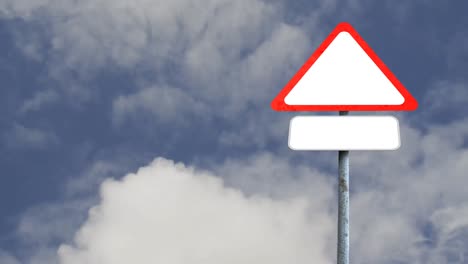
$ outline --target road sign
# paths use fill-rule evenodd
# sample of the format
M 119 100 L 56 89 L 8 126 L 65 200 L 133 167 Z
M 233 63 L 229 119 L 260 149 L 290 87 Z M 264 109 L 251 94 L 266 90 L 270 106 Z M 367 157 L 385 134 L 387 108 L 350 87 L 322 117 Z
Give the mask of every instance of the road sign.
M 343 22 L 337 26 L 310 57 L 271 103 L 272 108 L 277 111 L 363 111 L 416 110 L 417 102 L 404 86 L 400 82 L 350 24 Z
M 296 116 L 290 121 L 289 140 L 289 147 L 294 150 L 338 150 L 338 217 L 337 264 L 349 264 L 349 150 L 394 150 L 400 148 L 400 137 L 398 120 L 391 116 L 348 116 L 348 111 L 366 111 L 415 110 L 418 106 L 417 102 L 413 97 L 378 57 L 352 26 L 347 23 L 340 23 L 330 34 L 293 77 L 270 104 L 275 111 L 339 111 L 339 116 Z

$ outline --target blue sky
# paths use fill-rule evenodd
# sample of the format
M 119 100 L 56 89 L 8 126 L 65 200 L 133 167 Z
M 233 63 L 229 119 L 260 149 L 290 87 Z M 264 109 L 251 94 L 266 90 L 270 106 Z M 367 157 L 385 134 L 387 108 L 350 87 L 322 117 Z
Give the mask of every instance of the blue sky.
M 0 165 L 2 169 L 0 189 L 0 263 L 144 263 L 224 263 L 236 262 L 284 263 L 293 256 L 297 263 L 331 263 L 335 256 L 335 206 L 336 153 L 322 152 L 297 153 L 287 149 L 288 120 L 295 114 L 273 112 L 270 107 L 271 100 L 338 22 L 349 21 L 391 70 L 419 101 L 419 110 L 407 113 L 395 113 L 401 122 L 402 149 L 391 152 L 351 152 L 352 223 L 351 260 L 358 263 L 468 263 L 468 196 L 466 186 L 468 120 L 466 119 L 468 98 L 466 70 L 468 66 L 468 4 L 459 2 L 350 0 L 344 1 L 211 0 L 202 4 L 189 0 L 166 1 L 84 0 L 0 0 L 0 82 Z M 226 246 L 220 248 L 216 240 L 223 240 Z M 206 214 L 191 212 L 195 207 Z M 236 233 L 228 232 L 237 223 Z

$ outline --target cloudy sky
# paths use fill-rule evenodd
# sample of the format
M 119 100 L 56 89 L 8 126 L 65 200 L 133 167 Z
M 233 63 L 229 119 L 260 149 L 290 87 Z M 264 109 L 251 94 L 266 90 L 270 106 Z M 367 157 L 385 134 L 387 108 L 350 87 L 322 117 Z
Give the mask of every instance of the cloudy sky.
M 407 263 L 468 263 L 468 82 L 468 4 L 463 1 L 410 1 L 326 0 L 322 1 L 250 0 L 133 0 L 0 0 L 0 264 L 104 264 L 137 263 L 193 264 L 238 263 L 278 264 L 283 263 L 334 263 L 336 251 L 336 152 L 293 152 L 287 148 L 288 121 L 295 114 L 271 111 L 270 102 L 330 31 L 341 21 L 350 22 L 391 70 L 419 101 L 419 110 L 406 113 L 392 113 L 400 119 L 402 147 L 394 152 L 351 152 L 351 262 L 356 263 L 402 264 Z

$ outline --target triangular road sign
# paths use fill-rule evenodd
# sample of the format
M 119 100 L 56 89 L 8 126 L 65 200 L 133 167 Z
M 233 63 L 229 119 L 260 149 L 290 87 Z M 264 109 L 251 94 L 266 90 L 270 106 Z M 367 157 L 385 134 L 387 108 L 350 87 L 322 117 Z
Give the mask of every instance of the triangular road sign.
M 378 57 L 350 24 L 343 22 L 336 27 L 271 103 L 272 108 L 277 111 L 374 111 L 415 110 L 418 105 L 414 98 Z

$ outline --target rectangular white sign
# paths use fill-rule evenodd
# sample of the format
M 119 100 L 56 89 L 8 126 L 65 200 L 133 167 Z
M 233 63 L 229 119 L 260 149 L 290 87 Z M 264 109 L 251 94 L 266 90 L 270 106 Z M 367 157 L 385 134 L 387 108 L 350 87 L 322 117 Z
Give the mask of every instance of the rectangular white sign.
M 400 146 L 400 137 L 398 120 L 392 116 L 296 116 L 290 120 L 289 141 L 289 147 L 294 150 L 397 150 Z

